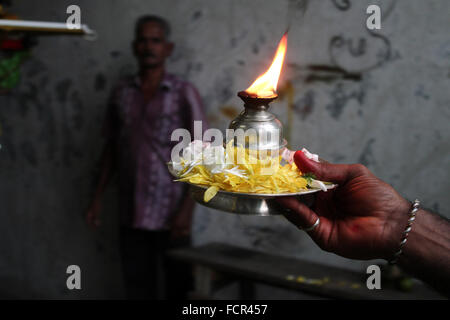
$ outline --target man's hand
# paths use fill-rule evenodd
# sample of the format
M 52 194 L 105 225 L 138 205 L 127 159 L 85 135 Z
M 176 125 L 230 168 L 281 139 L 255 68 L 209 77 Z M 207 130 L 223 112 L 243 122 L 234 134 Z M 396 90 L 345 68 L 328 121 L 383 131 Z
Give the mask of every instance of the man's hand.
M 180 209 L 174 217 L 171 223 L 171 240 L 176 241 L 180 239 L 184 239 L 188 238 L 191 234 L 192 218 L 193 211 L 195 203 L 190 196 L 186 196 Z
M 284 216 L 300 228 L 310 228 L 320 216 L 320 225 L 308 232 L 311 237 L 323 250 L 330 251 L 345 257 L 356 259 L 374 259 L 379 258 L 390 259 L 398 247 L 402 233 L 407 223 L 410 203 L 399 195 L 392 187 L 376 177 L 364 165 L 342 165 L 323 163 L 318 163 L 307 158 L 301 151 L 296 151 L 294 160 L 298 168 L 305 173 L 311 172 L 319 179 L 323 181 L 330 181 L 338 184 L 338 188 L 318 193 L 313 209 L 311 209 L 293 197 L 278 198 L 279 203 L 289 209 Z
M 99 226 L 100 226 L 101 222 L 100 218 L 101 208 L 101 200 L 99 197 L 95 197 L 92 203 L 87 212 L 86 217 L 87 224 L 91 227 L 95 228 Z
M 191 222 L 190 218 L 189 220 L 185 218 L 181 215 L 179 214 L 173 221 L 173 223 L 171 227 L 171 239 L 173 240 L 177 240 L 183 238 L 189 237 L 191 233 Z

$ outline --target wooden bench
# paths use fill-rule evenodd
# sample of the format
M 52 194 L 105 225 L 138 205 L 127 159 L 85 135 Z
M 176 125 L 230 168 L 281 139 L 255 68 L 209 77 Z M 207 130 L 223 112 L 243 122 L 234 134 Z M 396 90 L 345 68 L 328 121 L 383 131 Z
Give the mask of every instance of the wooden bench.
M 213 289 L 227 283 L 231 280 L 240 282 L 240 298 L 251 299 L 255 297 L 254 284 L 259 283 L 286 289 L 295 290 L 319 298 L 346 299 L 444 299 L 433 290 L 421 283 L 415 283 L 409 292 L 400 291 L 387 281 L 381 281 L 381 290 L 369 290 L 366 285 L 368 274 L 361 273 L 315 263 L 294 258 L 274 255 L 239 247 L 217 243 L 213 243 L 202 246 L 172 250 L 169 254 L 172 258 L 191 263 L 195 268 L 195 297 L 206 298 L 212 297 Z

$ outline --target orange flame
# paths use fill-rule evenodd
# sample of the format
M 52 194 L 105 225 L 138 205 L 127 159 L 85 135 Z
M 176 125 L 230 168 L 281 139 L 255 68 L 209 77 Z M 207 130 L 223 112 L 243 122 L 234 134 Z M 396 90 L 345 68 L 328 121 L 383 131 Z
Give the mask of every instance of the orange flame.
M 272 63 L 270 67 L 264 74 L 257 78 L 249 88 L 245 90 L 248 93 L 255 94 L 259 97 L 268 97 L 272 96 L 276 94 L 277 85 L 283 63 L 287 47 L 287 31 L 281 39 L 276 52 Z

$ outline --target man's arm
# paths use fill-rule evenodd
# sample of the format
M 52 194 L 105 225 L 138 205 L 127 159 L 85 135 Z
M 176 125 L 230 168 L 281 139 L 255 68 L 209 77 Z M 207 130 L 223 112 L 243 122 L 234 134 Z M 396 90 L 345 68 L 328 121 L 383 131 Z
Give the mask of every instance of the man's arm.
M 116 158 L 115 156 L 117 139 L 118 123 L 117 108 L 115 102 L 118 99 L 119 89 L 115 88 L 111 92 L 109 99 L 105 118 L 102 129 L 102 136 L 107 140 L 101 154 L 100 163 L 100 175 L 97 181 L 97 186 L 91 203 L 87 213 L 86 218 L 88 225 L 95 227 L 99 226 L 100 222 L 101 204 L 102 196 L 115 169 L 116 165 Z
M 174 216 L 172 220 L 171 227 L 171 236 L 172 240 L 182 239 L 190 236 L 191 232 L 193 214 L 195 206 L 195 201 L 190 197 L 187 186 L 185 186 L 185 189 L 181 198 L 180 206 Z
M 449 271 L 450 265 L 450 223 L 449 221 L 427 211 L 420 209 L 416 214 L 416 219 L 413 224 L 406 243 L 403 249 L 403 253 L 399 256 L 398 264 L 406 271 L 426 282 L 434 288 L 450 297 L 450 275 Z
M 302 172 L 313 172 L 319 180 L 337 182 L 338 188 L 317 194 L 314 208 L 308 207 L 293 197 L 282 197 L 276 200 L 288 209 L 285 213 L 286 218 L 299 227 L 305 229 L 314 241 L 323 249 L 351 259 L 392 259 L 400 247 L 400 243 L 407 224 L 412 205 L 389 185 L 378 178 L 365 167 L 359 164 L 353 165 L 318 163 L 306 157 L 302 151 L 297 151 L 294 156 L 295 163 Z M 450 222 L 421 208 L 417 213 L 406 243 L 398 260 L 401 267 L 426 282 L 445 295 L 450 296 Z
M 88 224 L 93 227 L 98 227 L 100 223 L 101 203 L 103 194 L 113 173 L 115 170 L 115 147 L 113 141 L 109 139 L 104 148 L 102 152 L 100 163 L 100 175 L 94 195 L 93 199 L 87 213 L 86 219 Z

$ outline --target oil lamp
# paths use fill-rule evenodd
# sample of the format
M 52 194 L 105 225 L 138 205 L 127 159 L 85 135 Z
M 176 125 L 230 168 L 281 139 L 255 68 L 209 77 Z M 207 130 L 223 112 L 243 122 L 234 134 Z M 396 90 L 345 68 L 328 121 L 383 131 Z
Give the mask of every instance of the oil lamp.
M 272 63 L 268 70 L 262 75 L 256 79 L 250 87 L 245 90 L 238 93 L 238 96 L 244 101 L 244 110 L 234 119 L 230 123 L 228 129 L 232 129 L 235 132 L 240 129 L 246 132 L 253 132 L 255 135 L 248 135 L 251 139 L 245 139 L 244 147 L 258 152 L 263 151 L 272 156 L 278 156 L 285 150 L 287 143 L 283 136 L 283 128 L 282 123 L 269 110 L 269 103 L 276 99 L 278 96 L 276 92 L 277 85 L 287 48 L 287 33 L 285 33 L 280 41 Z M 282 210 L 273 199 L 276 197 L 283 194 L 267 194 L 241 193 L 221 191 L 209 202 L 204 202 L 203 197 L 205 189 L 199 186 L 191 185 L 191 194 L 196 201 L 206 206 L 216 209 L 233 213 L 265 216 L 281 214 Z M 239 142 L 234 135 L 225 139 L 234 139 L 234 145 L 239 147 Z M 302 193 L 311 193 L 309 190 Z
M 275 56 L 271 65 L 265 73 L 256 79 L 250 87 L 244 91 L 239 92 L 238 95 L 244 102 L 244 111 L 231 121 L 229 128 L 235 131 L 241 129 L 245 132 L 254 132 L 254 138 L 246 141 L 245 148 L 255 149 L 258 151 L 270 151 L 273 156 L 277 156 L 283 151 L 287 144 L 286 140 L 283 137 L 283 130 L 281 122 L 269 110 L 269 103 L 276 99 L 278 96 L 276 92 L 277 85 L 287 48 L 287 33 L 285 33 L 282 38 L 278 46 Z M 234 144 L 237 146 L 237 142 L 235 138 Z
M 245 147 L 249 151 L 255 151 L 258 159 L 262 153 L 265 156 L 279 157 L 281 155 L 287 160 L 286 154 L 294 154 L 286 148 L 287 143 L 283 136 L 283 127 L 280 121 L 269 110 L 269 103 L 278 97 L 276 90 L 287 47 L 287 33 L 285 33 L 280 41 L 272 63 L 268 70 L 254 81 L 250 87 L 237 94 L 244 101 L 244 109 L 229 125 L 227 132 L 246 132 L 245 139 L 239 139 L 238 135 L 226 136 L 224 143 L 226 147 L 232 138 L 235 147 Z M 317 189 L 302 190 L 296 193 L 279 193 L 273 194 L 236 192 L 221 190 L 211 199 L 207 201 L 203 200 L 206 188 L 200 185 L 190 184 L 190 191 L 192 198 L 201 204 L 214 209 L 240 214 L 267 216 L 281 214 L 285 209 L 281 208 L 275 200 L 276 197 L 285 196 L 295 196 L 306 205 L 311 205 L 314 200 L 314 193 L 318 191 Z

